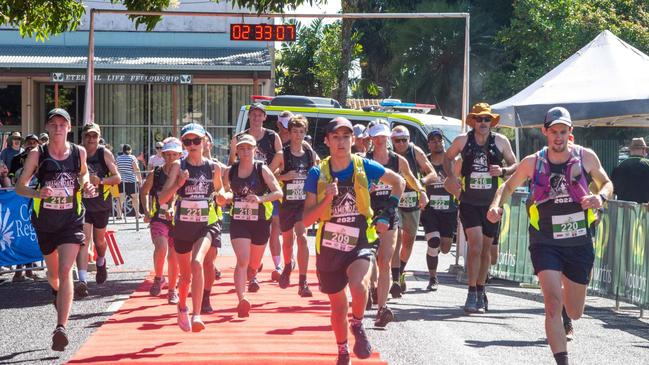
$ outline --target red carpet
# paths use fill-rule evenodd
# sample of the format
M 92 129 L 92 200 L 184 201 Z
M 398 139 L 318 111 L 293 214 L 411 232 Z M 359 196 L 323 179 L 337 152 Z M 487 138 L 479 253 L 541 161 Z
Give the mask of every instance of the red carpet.
M 308 276 L 315 297 L 303 299 L 297 295 L 297 270 L 291 275 L 292 285 L 286 289 L 280 289 L 277 283 L 270 282 L 270 271 L 264 270 L 258 277 L 261 281 L 260 292 L 246 294 L 252 305 L 249 318 L 237 319 L 236 308 L 237 300 L 232 280 L 235 257 L 218 257 L 217 264 L 223 274 L 222 279 L 216 282 L 212 289 L 211 300 L 215 313 L 201 316 L 207 328 L 199 333 L 183 333 L 176 323 L 176 306 L 167 304 L 165 288 L 158 299 L 147 294 L 152 281 L 150 276 L 113 315 L 94 333 L 69 362 L 73 364 L 83 363 L 104 364 L 265 364 L 305 364 L 314 365 L 335 363 L 337 348 L 329 320 L 329 303 L 326 296 L 318 291 L 316 274 L 312 269 Z M 376 352 L 370 359 L 362 360 L 352 358 L 353 363 L 372 364 L 385 364 Z M 270 258 L 265 257 L 264 267 L 273 267 Z M 353 345 L 353 336 L 349 333 L 350 351 Z M 187 299 L 191 310 L 191 298 Z M 316 262 L 312 257 L 310 264 Z

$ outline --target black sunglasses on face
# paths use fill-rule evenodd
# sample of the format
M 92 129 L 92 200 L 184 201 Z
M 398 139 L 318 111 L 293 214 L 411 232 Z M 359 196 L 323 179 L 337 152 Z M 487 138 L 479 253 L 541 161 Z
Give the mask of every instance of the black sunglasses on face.
M 397 143 L 407 143 L 408 141 L 408 139 L 406 138 L 397 138 L 392 140 L 394 141 L 392 142 Z
M 198 145 L 200 145 L 202 142 L 202 138 L 200 137 L 195 137 L 197 138 L 189 139 L 183 139 L 182 141 L 185 146 Z
M 490 117 L 475 117 L 475 121 L 479 123 L 490 123 L 492 120 L 492 118 Z

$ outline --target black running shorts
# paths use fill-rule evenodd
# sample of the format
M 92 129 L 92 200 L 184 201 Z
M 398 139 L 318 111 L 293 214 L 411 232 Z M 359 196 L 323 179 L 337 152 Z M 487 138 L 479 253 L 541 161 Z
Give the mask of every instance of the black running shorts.
M 86 210 L 85 215 L 85 224 L 91 224 L 96 229 L 102 229 L 106 227 L 108 223 L 111 211 L 108 210 L 104 211 L 90 211 Z
M 585 285 L 589 284 L 591 271 L 594 261 L 594 250 L 592 242 L 584 245 L 569 247 L 545 244 L 534 244 L 529 247 L 530 253 L 535 275 L 544 270 L 549 270 L 560 271 L 570 280 L 576 283 Z
M 39 246 L 41 251 L 44 256 L 52 254 L 56 250 L 59 245 L 66 244 L 76 244 L 83 246 L 85 238 L 82 225 L 75 225 L 73 226 L 67 227 L 56 232 L 47 232 L 36 230 L 36 234 Z
M 187 239 L 176 234 L 174 234 L 174 247 L 175 251 L 179 254 L 183 254 L 187 253 L 191 251 L 195 242 L 199 239 L 207 237 L 211 238 L 211 247 L 221 247 L 221 225 L 219 221 L 215 223 L 211 224 L 204 227 L 199 235 L 193 240 L 187 240 Z
M 281 232 L 285 232 L 290 231 L 294 227 L 296 223 L 303 220 L 303 212 L 304 204 L 282 204 L 279 209 L 279 215 Z
M 231 240 L 243 238 L 245 239 L 249 239 L 253 245 L 264 245 L 268 242 L 270 235 L 270 230 L 271 220 L 265 221 L 260 221 L 253 222 L 245 221 L 231 221 L 230 226 L 230 236 Z
M 369 247 L 364 248 L 354 250 L 345 254 L 346 258 L 344 267 L 334 271 L 323 271 L 319 269 L 318 261 L 316 261 L 316 273 L 318 277 L 320 291 L 326 294 L 334 294 L 339 292 L 345 288 L 348 284 L 347 269 L 354 261 L 361 259 L 370 261 L 374 251 Z
M 462 202 L 460 205 L 459 210 L 460 219 L 464 229 L 476 227 L 481 227 L 484 236 L 494 238 L 498 230 L 499 223 L 491 223 L 487 218 L 488 206 L 476 206 Z
M 421 222 L 424 229 L 425 233 L 439 232 L 441 237 L 452 238 L 456 232 L 458 223 L 457 218 L 458 212 L 439 212 L 429 208 L 428 208 L 422 213 Z

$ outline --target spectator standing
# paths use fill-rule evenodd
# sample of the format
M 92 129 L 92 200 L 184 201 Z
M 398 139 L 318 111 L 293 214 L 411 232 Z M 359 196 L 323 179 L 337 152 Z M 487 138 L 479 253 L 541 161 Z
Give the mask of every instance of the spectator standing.
M 141 181 L 141 176 L 139 167 L 136 158 L 132 154 L 132 147 L 128 144 L 124 144 L 122 151 L 123 153 L 116 158 L 119 173 L 122 179 L 122 182 L 119 186 L 119 209 L 116 216 L 121 219 L 125 200 L 125 195 L 129 195 L 131 198 L 132 206 L 135 212 L 135 216 L 140 219 L 139 208 L 138 186 Z
M 646 158 L 648 147 L 643 137 L 639 138 L 633 138 L 629 148 L 629 157 L 617 166 L 613 171 L 611 176 L 614 187 L 614 192 L 617 196 L 617 200 L 630 201 L 640 203 L 645 203 L 649 202 L 649 191 L 645 185 L 649 180 L 649 159 Z
M 163 166 L 165 162 L 161 152 L 163 146 L 163 142 L 156 142 L 155 146 L 156 154 L 150 156 L 148 162 L 147 167 L 147 171 L 151 172 L 152 171 L 157 167 L 159 166 Z
M 10 138 L 9 145 L 0 152 L 0 158 L 7 167 L 11 165 L 12 158 L 25 150 L 21 147 L 22 139 L 20 132 L 11 132 Z

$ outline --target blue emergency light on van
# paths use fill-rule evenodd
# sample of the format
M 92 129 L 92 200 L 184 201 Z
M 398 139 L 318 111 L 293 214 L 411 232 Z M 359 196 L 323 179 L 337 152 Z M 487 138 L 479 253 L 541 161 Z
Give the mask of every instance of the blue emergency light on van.
M 385 107 L 390 107 L 413 108 L 419 108 L 436 109 L 436 106 L 433 104 L 428 104 L 412 103 L 402 102 L 401 100 L 397 99 L 384 99 L 384 100 L 380 102 L 380 106 Z

